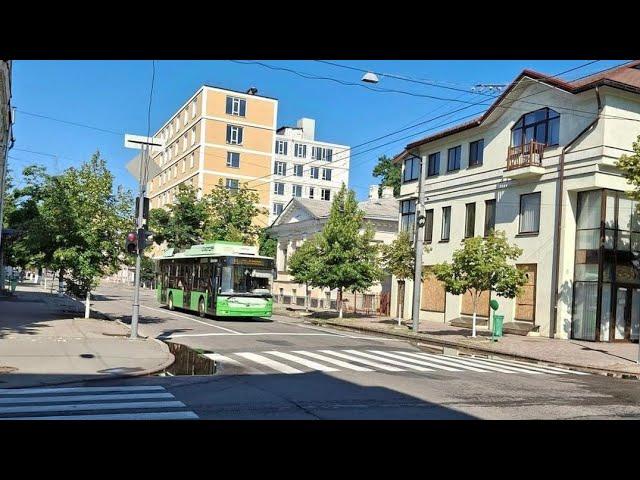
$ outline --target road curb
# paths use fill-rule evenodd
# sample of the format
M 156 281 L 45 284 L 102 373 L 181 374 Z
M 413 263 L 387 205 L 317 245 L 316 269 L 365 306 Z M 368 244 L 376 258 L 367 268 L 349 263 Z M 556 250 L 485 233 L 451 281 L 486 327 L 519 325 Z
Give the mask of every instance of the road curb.
M 437 339 L 429 337 L 425 338 L 417 335 L 399 332 L 390 332 L 382 330 L 366 328 L 365 327 L 349 325 L 328 321 L 323 321 L 312 319 L 307 319 L 310 323 L 320 326 L 329 326 L 362 333 L 376 333 L 385 336 L 395 337 L 418 341 L 440 347 L 450 347 L 455 348 L 466 353 L 477 353 L 488 354 L 505 359 L 522 360 L 542 365 L 556 366 L 561 368 L 616 378 L 636 380 L 640 380 L 640 374 L 631 373 L 608 369 L 588 367 L 581 365 L 569 363 L 563 363 L 550 361 L 524 355 L 516 355 L 508 353 L 499 352 L 479 346 L 471 346 L 457 342 Z

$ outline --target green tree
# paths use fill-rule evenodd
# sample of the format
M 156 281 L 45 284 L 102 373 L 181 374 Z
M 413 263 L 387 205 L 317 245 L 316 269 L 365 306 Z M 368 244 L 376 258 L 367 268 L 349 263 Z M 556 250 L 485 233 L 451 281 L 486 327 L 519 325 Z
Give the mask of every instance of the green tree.
M 434 266 L 433 271 L 437 279 L 443 282 L 446 291 L 453 294 L 460 295 L 468 292 L 472 295 L 473 307 L 473 313 L 472 336 L 476 337 L 476 315 L 478 300 L 483 291 L 494 291 L 497 295 L 507 298 L 513 298 L 517 296 L 521 288 L 527 281 L 525 272 L 508 263 L 518 258 L 522 253 L 522 249 L 507 242 L 504 232 L 493 230 L 487 238 L 475 237 L 463 240 L 463 247 L 453 252 L 453 259 L 451 263 L 446 262 Z
M 254 223 L 255 216 L 268 215 L 268 211 L 264 208 L 259 207 L 260 198 L 257 192 L 241 184 L 238 189 L 230 189 L 225 187 L 220 179 L 217 187 L 203 197 L 206 208 L 206 220 L 204 226 L 204 239 L 209 240 L 239 241 L 249 244 L 254 245 L 258 239 L 262 228 Z
M 268 229 L 264 228 L 260 232 L 258 239 L 259 249 L 259 254 L 265 256 L 275 258 L 277 250 L 277 239 L 270 236 Z
M 154 234 L 154 243 L 159 245 L 166 241 L 168 248 L 184 249 L 194 244 L 201 243 L 204 237 L 204 227 L 207 217 L 207 206 L 205 201 L 197 198 L 197 189 L 190 185 L 180 183 L 174 202 L 169 205 L 167 209 L 157 208 L 149 211 L 149 228 Z
M 400 281 L 413 278 L 415 270 L 415 249 L 413 245 L 413 240 L 408 231 L 401 231 L 396 238 L 391 244 L 381 246 L 381 255 L 382 265 L 385 271 L 396 277 Z
M 640 135 L 633 144 L 633 154 L 631 155 L 623 154 L 616 163 L 617 167 L 622 171 L 627 180 L 634 188 L 630 195 L 636 200 L 640 202 Z
M 318 249 L 318 261 L 322 263 L 322 268 L 318 269 L 310 283 L 316 286 L 338 290 L 339 319 L 343 316 L 342 294 L 345 289 L 354 292 L 363 292 L 382 277 L 382 272 L 378 264 L 378 248 L 373 242 L 374 231 L 369 223 L 364 221 L 364 212 L 359 209 L 354 192 L 350 190 L 343 184 L 332 203 L 329 218 L 321 233 L 317 235 Z
M 314 284 L 314 280 L 317 279 L 323 266 L 320 256 L 321 254 L 320 247 L 315 236 L 308 239 L 297 249 L 294 252 L 289 259 L 287 266 L 288 272 L 296 283 L 305 284 L 305 310 L 308 311 L 309 293 L 309 286 Z
M 394 197 L 399 196 L 401 183 L 401 164 L 392 164 L 392 159 L 384 155 L 378 158 L 378 162 L 374 168 L 373 173 L 373 177 L 381 177 L 381 181 L 379 191 L 380 196 L 382 193 L 382 187 L 387 186 L 393 187 L 393 191 Z

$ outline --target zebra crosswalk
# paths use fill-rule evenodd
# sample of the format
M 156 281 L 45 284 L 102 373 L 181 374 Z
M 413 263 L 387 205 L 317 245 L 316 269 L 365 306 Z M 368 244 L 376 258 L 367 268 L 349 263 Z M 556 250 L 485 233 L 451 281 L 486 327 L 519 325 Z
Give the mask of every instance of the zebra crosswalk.
M 161 385 L 143 386 L 70 387 L 0 389 L 0 419 L 7 420 L 158 420 L 177 420 L 195 419 L 199 417 L 192 411 L 186 410 L 186 405 L 178 400 Z
M 512 360 L 471 356 L 454 356 L 428 353 L 420 351 L 368 349 L 361 350 L 351 349 L 323 349 L 315 351 L 300 350 L 284 351 L 237 352 L 220 354 L 205 354 L 220 365 L 244 369 L 247 373 L 266 374 L 298 374 L 316 371 L 323 372 L 353 371 L 358 372 L 368 372 L 379 371 L 391 373 L 404 372 L 434 373 L 439 372 L 461 373 L 468 372 L 484 374 L 489 373 L 563 376 L 561 375 L 588 375 L 587 373 L 555 367 Z

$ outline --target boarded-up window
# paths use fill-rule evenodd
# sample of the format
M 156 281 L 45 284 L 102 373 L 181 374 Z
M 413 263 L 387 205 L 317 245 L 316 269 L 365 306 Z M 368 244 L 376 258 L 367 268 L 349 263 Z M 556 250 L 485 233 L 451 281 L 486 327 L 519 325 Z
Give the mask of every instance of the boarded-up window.
M 523 264 L 521 265 L 517 265 L 518 268 L 526 272 L 528 278 L 527 282 L 522 288 L 521 294 L 516 297 L 516 305 L 515 320 L 535 322 L 536 288 L 537 264 Z
M 445 290 L 442 282 L 438 281 L 435 277 L 433 273 L 429 271 L 428 267 L 424 267 L 424 278 L 422 288 L 421 310 L 445 313 Z
M 480 295 L 477 306 L 477 312 L 476 312 L 478 316 L 487 317 L 489 316 L 489 311 L 490 291 L 483 291 Z M 466 292 L 462 297 L 461 314 L 466 315 L 473 315 L 473 298 L 470 292 Z

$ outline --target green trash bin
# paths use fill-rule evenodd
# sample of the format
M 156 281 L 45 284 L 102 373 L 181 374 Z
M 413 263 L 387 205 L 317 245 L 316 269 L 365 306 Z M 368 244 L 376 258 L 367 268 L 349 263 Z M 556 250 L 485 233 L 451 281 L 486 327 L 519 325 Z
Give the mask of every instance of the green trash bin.
M 493 319 L 493 326 L 492 337 L 494 338 L 503 336 L 503 324 L 504 316 L 502 315 L 498 315 L 494 314 Z

